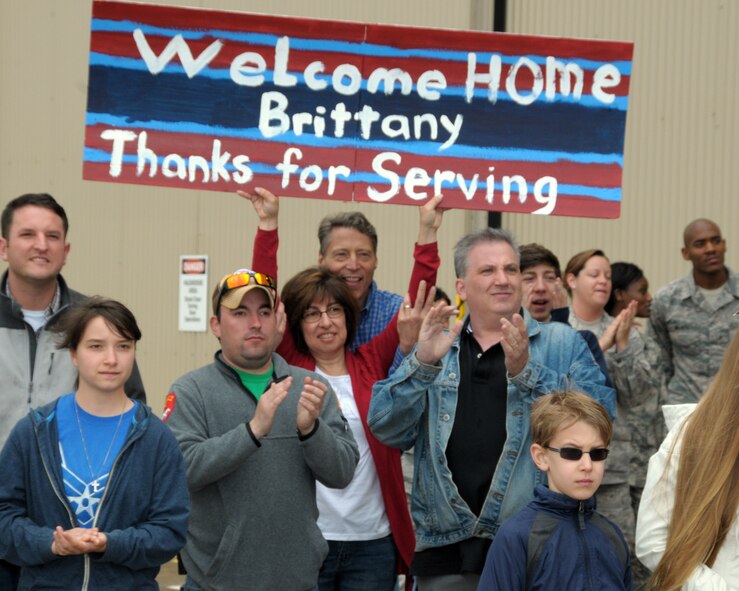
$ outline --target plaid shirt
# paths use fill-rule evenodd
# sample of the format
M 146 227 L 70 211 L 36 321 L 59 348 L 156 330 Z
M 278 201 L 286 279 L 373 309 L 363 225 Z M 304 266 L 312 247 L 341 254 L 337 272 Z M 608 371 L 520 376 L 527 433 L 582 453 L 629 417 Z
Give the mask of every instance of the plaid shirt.
M 384 330 L 403 303 L 403 297 L 394 293 L 377 289 L 377 283 L 373 281 L 364 307 L 361 311 L 359 324 L 354 341 L 351 346 L 352 351 L 369 341 Z

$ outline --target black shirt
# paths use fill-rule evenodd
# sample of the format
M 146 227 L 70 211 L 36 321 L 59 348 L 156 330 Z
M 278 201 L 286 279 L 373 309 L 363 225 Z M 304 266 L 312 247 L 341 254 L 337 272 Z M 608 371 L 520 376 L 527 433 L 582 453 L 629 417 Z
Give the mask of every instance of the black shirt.
M 507 384 L 504 352 L 501 345 L 496 343 L 484 352 L 470 331 L 469 319 L 461 334 L 459 355 L 460 369 L 460 379 L 453 427 L 445 452 L 448 466 L 460 495 L 475 515 L 479 515 L 486 499 L 495 470 L 506 440 L 506 412 Z M 491 540 L 480 538 L 472 538 L 458 543 L 415 553 L 410 573 L 417 576 L 439 576 L 448 574 L 481 573 Z

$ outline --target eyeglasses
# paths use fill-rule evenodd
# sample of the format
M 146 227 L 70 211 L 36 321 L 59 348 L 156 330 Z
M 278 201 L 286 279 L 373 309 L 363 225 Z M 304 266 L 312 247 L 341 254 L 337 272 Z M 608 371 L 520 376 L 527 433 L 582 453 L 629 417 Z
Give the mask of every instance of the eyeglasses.
M 255 284 L 272 290 L 276 292 L 276 282 L 272 277 L 266 274 L 245 270 L 240 270 L 228 276 L 221 287 L 215 307 L 216 311 L 220 307 L 220 303 L 225 293 L 236 288 L 248 285 L 253 280 Z
M 328 306 L 324 311 L 317 308 L 310 308 L 302 314 L 302 318 L 304 321 L 310 324 L 318 323 L 324 313 L 331 319 L 341 318 L 344 314 L 344 310 L 342 306 L 338 304 L 333 304 Z
M 591 461 L 597 462 L 606 460 L 610 450 L 606 448 L 596 448 L 589 451 L 584 451 L 578 448 L 571 448 L 567 447 L 563 448 L 557 448 L 546 446 L 544 447 L 551 451 L 559 453 L 562 459 L 570 461 L 577 461 L 581 459 L 583 454 L 585 453 L 589 454 Z

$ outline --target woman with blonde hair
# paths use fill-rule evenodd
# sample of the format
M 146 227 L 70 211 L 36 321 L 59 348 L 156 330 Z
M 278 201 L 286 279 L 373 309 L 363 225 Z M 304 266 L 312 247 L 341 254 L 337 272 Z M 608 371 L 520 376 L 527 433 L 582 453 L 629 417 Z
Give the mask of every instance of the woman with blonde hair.
M 564 273 L 565 287 L 571 297 L 569 323 L 574 329 L 591 331 L 597 338 L 604 354 L 608 370 L 617 393 L 617 413 L 607 472 L 596 495 L 598 511 L 619 525 L 633 552 L 637 501 L 632 497 L 636 491 L 631 486 L 638 483 L 636 474 L 632 473 L 633 449 L 631 443 L 631 424 L 635 421 L 651 420 L 645 412 L 634 414 L 634 409 L 652 406 L 652 414 L 658 414 L 659 372 L 654 371 L 646 345 L 637 329 L 632 326 L 638 303 L 633 301 L 614 318 L 605 311 L 612 287 L 611 265 L 604 252 L 595 248 L 575 254 L 568 262 Z M 634 582 L 637 589 L 649 575 L 649 571 L 634 564 Z
M 735 332 L 718 373 L 699 403 L 665 406 L 664 410 L 670 431 L 658 452 L 650 460 L 648 475 L 638 514 L 636 552 L 640 560 L 654 571 L 650 587 L 657 591 L 683 590 L 688 591 L 729 591 L 739 589 L 739 332 Z

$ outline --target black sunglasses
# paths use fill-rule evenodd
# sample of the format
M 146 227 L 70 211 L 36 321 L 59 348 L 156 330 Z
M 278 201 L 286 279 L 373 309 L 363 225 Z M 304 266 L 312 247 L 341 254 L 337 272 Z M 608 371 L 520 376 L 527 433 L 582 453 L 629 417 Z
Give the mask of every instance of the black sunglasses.
M 597 462 L 606 460 L 610 450 L 606 448 L 596 448 L 589 451 L 584 451 L 578 448 L 571 448 L 567 447 L 563 448 L 557 448 L 545 446 L 546 449 L 559 453 L 562 459 L 570 461 L 577 461 L 581 459 L 583 454 L 585 453 L 589 454 L 591 461 Z

